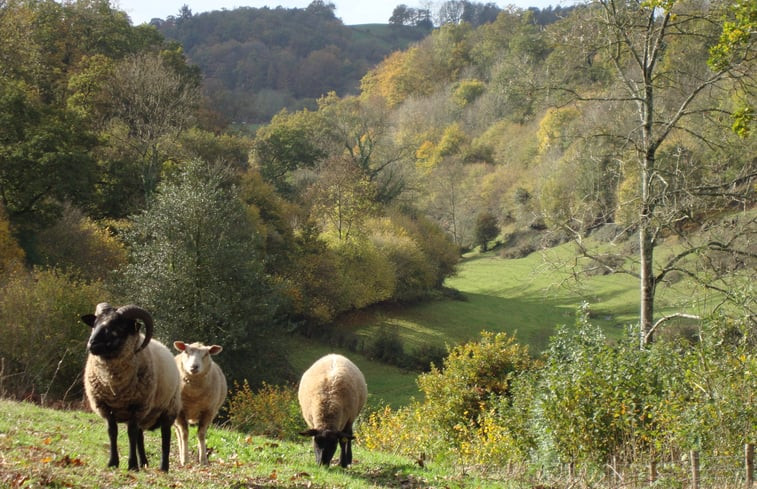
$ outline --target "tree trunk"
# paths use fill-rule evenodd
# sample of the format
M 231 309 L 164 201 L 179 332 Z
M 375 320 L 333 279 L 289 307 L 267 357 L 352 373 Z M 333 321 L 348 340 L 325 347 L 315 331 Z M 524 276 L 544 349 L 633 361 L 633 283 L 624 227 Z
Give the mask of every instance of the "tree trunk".
M 649 235 L 649 230 L 643 223 L 639 230 L 640 252 L 640 347 L 645 347 L 652 339 L 650 332 L 653 325 L 655 283 L 655 279 L 653 273 L 653 259 L 654 247 L 653 240 Z

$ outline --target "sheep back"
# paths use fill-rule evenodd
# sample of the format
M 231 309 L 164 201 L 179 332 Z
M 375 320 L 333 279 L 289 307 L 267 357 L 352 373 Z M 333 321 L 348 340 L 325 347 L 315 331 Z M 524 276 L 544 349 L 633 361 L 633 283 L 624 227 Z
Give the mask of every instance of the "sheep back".
M 311 429 L 341 431 L 353 422 L 365 404 L 367 397 L 367 386 L 364 376 L 357 366 L 344 356 L 336 354 L 329 354 L 319 359 L 303 374 L 298 391 L 298 398 L 304 419 Z

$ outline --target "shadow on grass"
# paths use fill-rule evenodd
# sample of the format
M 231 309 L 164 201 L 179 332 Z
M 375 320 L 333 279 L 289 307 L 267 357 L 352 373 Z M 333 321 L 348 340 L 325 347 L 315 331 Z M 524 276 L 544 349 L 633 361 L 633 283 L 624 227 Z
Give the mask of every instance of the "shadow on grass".
M 582 299 L 553 296 L 513 297 L 505 298 L 487 294 L 466 292 L 467 301 L 449 300 L 420 305 L 401 311 L 396 311 L 393 315 L 374 318 L 379 327 L 396 326 L 401 335 L 408 343 L 416 345 L 427 343 L 435 344 L 442 343 L 450 345 L 477 339 L 482 331 L 504 332 L 515 336 L 519 343 L 529 345 L 533 354 L 538 354 L 547 346 L 549 338 L 560 324 L 573 324 Z M 597 298 L 597 315 L 591 320 L 603 329 L 610 338 L 617 337 L 623 326 L 612 314 L 602 314 L 601 304 L 623 293 L 622 291 L 607 291 Z M 429 335 L 428 331 L 433 331 L 435 335 Z
M 406 464 L 384 464 L 371 467 L 360 467 L 359 471 L 354 467 L 346 470 L 345 474 L 356 479 L 361 479 L 365 482 L 377 487 L 398 488 L 408 489 L 417 488 L 426 488 L 430 486 L 429 480 L 421 475 L 416 475 L 424 470 L 410 463 Z

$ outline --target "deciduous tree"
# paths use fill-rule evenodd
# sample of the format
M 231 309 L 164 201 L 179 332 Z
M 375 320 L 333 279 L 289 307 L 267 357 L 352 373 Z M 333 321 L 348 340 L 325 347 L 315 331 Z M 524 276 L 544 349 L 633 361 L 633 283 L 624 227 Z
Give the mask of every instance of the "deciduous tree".
M 725 132 L 729 109 L 726 94 L 735 84 L 745 90 L 754 89 L 753 42 L 738 42 L 738 55 L 717 57 L 709 66 L 705 61 L 708 48 L 718 45 L 723 16 L 728 14 L 728 2 L 703 3 L 678 1 L 632 1 L 598 0 L 578 11 L 576 21 L 596 29 L 582 43 L 589 51 L 588 63 L 601 62 L 612 68 L 618 83 L 601 96 L 589 91 L 573 92 L 577 99 L 601 104 L 617 118 L 596 133 L 614 142 L 628 182 L 625 204 L 635 218 L 631 224 L 638 232 L 639 250 L 637 275 L 640 285 L 640 344 L 648 344 L 661 318 L 655 318 L 655 293 L 657 287 L 670 272 L 682 269 L 687 257 L 725 251 L 724 247 L 754 263 L 755 253 L 735 247 L 744 240 L 722 240 L 690 246 L 664 263 L 655 262 L 655 248 L 667 234 L 679 234 L 683 223 L 692 223 L 754 201 L 754 180 L 757 176 L 754 158 L 735 150 L 723 166 L 720 159 L 707 161 L 691 156 L 687 149 L 695 144 L 702 148 L 725 148 L 726 140 L 707 129 L 718 127 Z M 755 236 L 754 222 L 751 218 L 735 234 Z M 739 141 L 736 148 L 748 147 L 752 141 Z

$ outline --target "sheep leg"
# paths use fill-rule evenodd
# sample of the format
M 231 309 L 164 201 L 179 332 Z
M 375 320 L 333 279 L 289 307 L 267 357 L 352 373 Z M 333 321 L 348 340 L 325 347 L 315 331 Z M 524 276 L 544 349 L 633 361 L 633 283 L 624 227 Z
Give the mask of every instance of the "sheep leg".
M 128 420 L 127 429 L 129 444 L 128 470 L 139 471 L 139 466 L 137 456 L 137 450 L 139 437 L 141 431 L 137 423 L 134 419 Z
M 183 465 L 187 464 L 188 458 L 188 433 L 189 429 L 187 420 L 181 413 L 177 418 L 174 425 L 176 433 L 178 444 L 180 460 L 180 464 Z
M 352 428 L 352 423 L 350 423 L 344 428 L 343 432 L 349 436 L 341 437 L 339 441 L 340 445 L 340 466 L 344 468 L 348 467 L 352 462 L 351 438 L 353 433 Z
M 139 466 L 142 467 L 146 467 L 148 464 L 144 444 L 144 432 L 140 427 L 137 439 L 137 451 Z
M 209 413 L 206 412 L 201 414 L 198 424 L 198 428 L 197 432 L 199 457 L 200 464 L 205 465 L 209 464 L 206 445 L 206 434 L 212 418 Z
M 117 467 L 119 463 L 119 459 L 117 447 L 117 442 L 118 428 L 117 424 L 115 420 L 112 416 L 108 416 L 107 419 L 108 433 L 110 444 L 110 456 L 109 461 L 107 467 Z
M 161 445 L 162 453 L 160 470 L 166 472 L 169 470 L 169 456 L 171 441 L 171 429 L 174 422 L 174 418 L 164 415 L 161 424 Z

